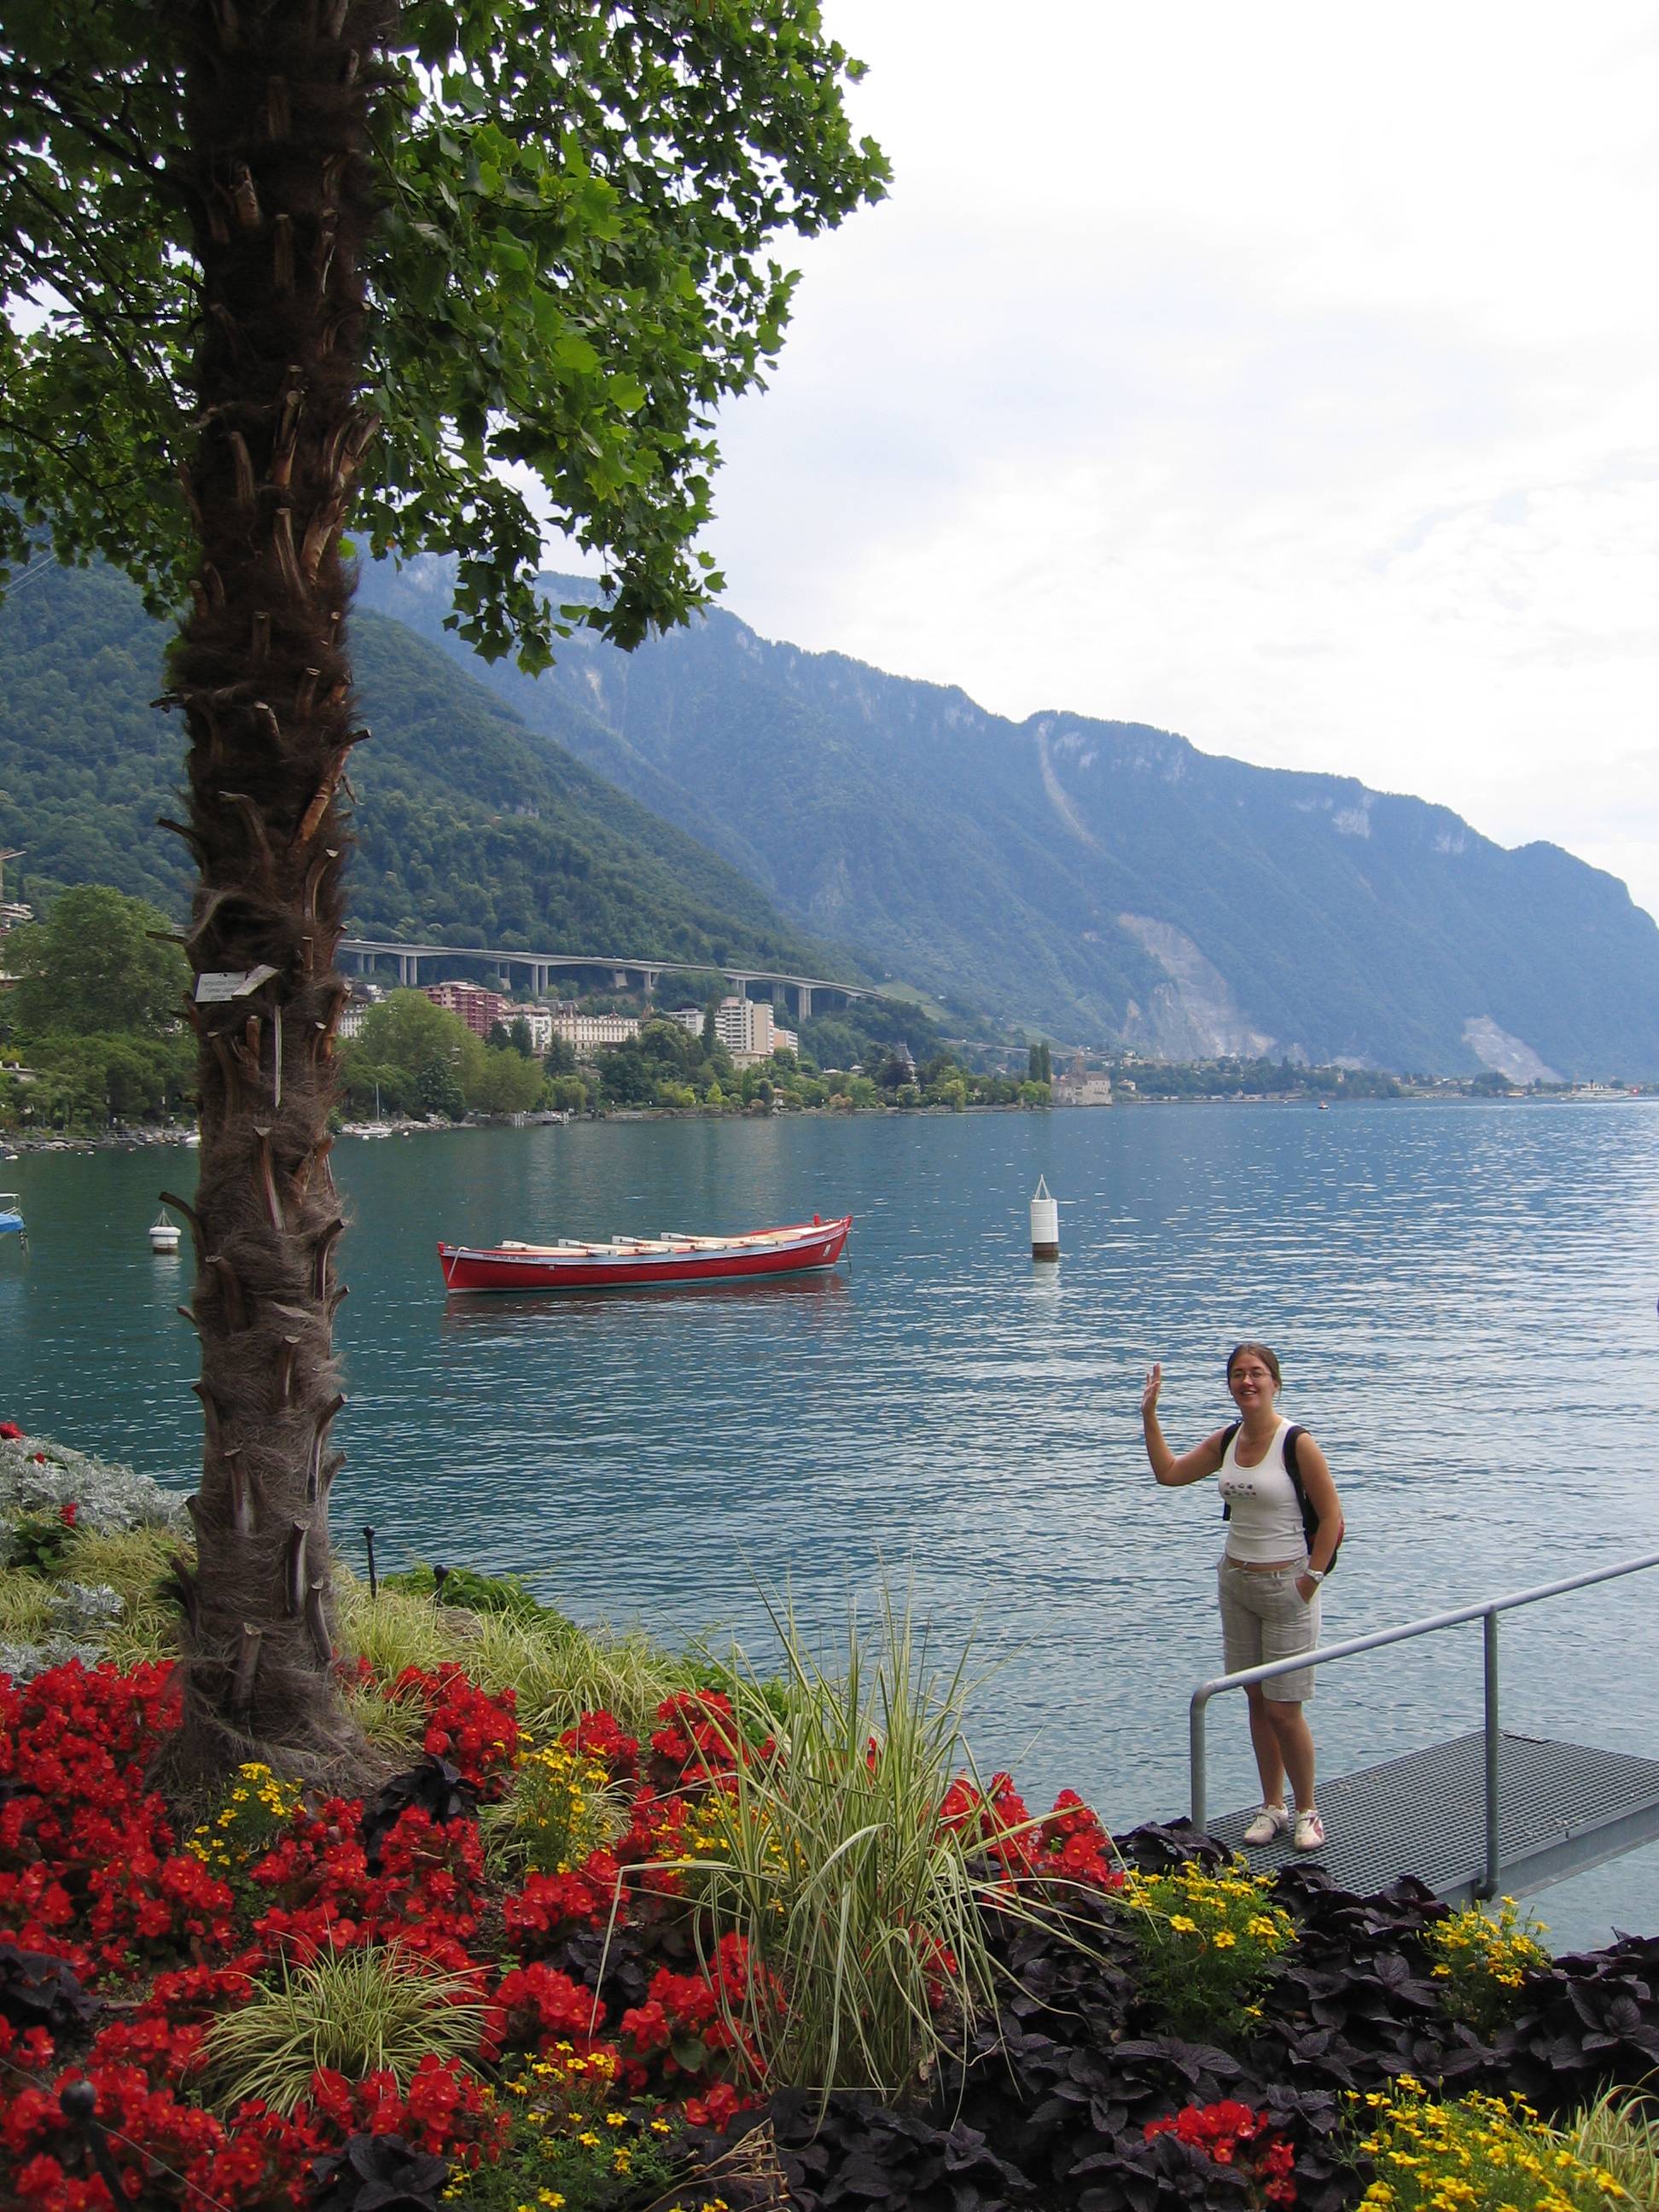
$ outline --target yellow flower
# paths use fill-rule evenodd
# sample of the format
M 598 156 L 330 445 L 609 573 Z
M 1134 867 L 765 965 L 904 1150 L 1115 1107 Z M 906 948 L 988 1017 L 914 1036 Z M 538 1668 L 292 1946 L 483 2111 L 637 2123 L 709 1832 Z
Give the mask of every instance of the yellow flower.
M 1173 1930 L 1182 1933 L 1188 1933 L 1196 1932 L 1197 1923 L 1187 1915 L 1176 1914 L 1170 1916 L 1170 1925 Z
M 1215 1948 L 1225 1948 L 1233 1947 L 1237 1940 L 1231 1932 L 1224 1929 L 1216 1933 L 1212 1939 Z

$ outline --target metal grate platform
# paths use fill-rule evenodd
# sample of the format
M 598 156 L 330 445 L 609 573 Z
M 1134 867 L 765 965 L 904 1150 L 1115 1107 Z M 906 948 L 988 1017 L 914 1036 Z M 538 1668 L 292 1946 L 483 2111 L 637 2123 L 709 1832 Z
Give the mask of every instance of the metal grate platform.
M 1461 1906 L 1474 1902 L 1482 1889 L 1485 1864 L 1485 1736 L 1479 1731 L 1320 1784 L 1319 1802 L 1328 1840 L 1319 1852 L 1299 1854 L 1285 1840 L 1245 1854 L 1258 1872 L 1301 1859 L 1322 1867 L 1346 1889 L 1370 1894 L 1402 1874 L 1415 1875 L 1447 1901 Z M 1589 1747 L 1503 1733 L 1499 1757 L 1499 1890 L 1516 1896 L 1533 1893 L 1659 1838 L 1659 1762 Z M 1253 1808 L 1208 1821 L 1209 1833 L 1236 1850 Z

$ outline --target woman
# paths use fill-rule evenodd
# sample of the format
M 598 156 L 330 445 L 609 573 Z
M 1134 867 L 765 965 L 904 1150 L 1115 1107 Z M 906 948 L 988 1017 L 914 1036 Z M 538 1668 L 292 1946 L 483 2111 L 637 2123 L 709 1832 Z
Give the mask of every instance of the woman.
M 1230 1674 L 1316 1648 L 1320 1632 L 1320 1587 L 1343 1534 L 1340 1504 L 1325 1456 L 1304 1430 L 1297 1437 L 1297 1469 L 1318 1523 L 1310 1544 L 1284 1455 L 1290 1424 L 1279 1414 L 1279 1361 L 1267 1345 L 1248 1341 L 1235 1346 L 1227 1361 L 1227 1384 L 1240 1419 L 1177 1458 L 1163 1436 L 1156 1411 L 1163 1376 L 1158 1363 L 1148 1372 L 1141 1407 L 1146 1449 L 1156 1480 L 1164 1486 L 1181 1486 L 1218 1474 L 1220 1493 L 1231 1509 L 1218 1579 L 1225 1668 Z M 1288 1775 L 1294 1802 L 1293 1845 L 1299 1850 L 1316 1850 L 1327 1839 L 1315 1798 L 1315 1751 L 1303 1704 L 1313 1692 L 1316 1670 L 1310 1666 L 1247 1686 L 1250 1733 L 1262 1790 L 1262 1802 L 1243 1835 L 1247 1846 L 1267 1845 L 1292 1824 L 1284 1792 Z

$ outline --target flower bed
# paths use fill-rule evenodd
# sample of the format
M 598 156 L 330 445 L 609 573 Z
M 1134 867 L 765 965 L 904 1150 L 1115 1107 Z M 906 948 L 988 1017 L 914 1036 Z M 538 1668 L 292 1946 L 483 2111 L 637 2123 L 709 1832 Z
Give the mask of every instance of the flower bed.
M 160 1656 L 124 1667 L 72 1660 L 0 1687 L 0 2212 L 112 2212 L 116 2201 L 167 2212 L 476 2205 L 481 2212 L 1152 2212 L 1154 2206 L 1457 2204 L 1499 2151 L 1556 2211 L 1619 2204 L 1612 2176 L 1547 2136 L 1547 2125 L 1659 2066 L 1659 1940 L 1552 1961 L 1513 1920 L 1452 1915 L 1415 1881 L 1358 1899 L 1305 1866 L 1262 1881 L 1188 1830 L 1143 1827 L 1113 1844 L 1072 1792 L 1034 1818 L 1007 1778 L 950 1777 L 930 1737 L 912 1763 L 929 1794 L 883 1816 L 889 1773 L 914 1753 L 897 1700 L 881 1740 L 806 1672 L 787 1697 L 681 1687 L 635 1732 L 602 1710 L 530 1742 L 511 1689 L 482 1687 L 461 1664 L 341 1665 L 342 1689 L 394 1716 L 416 1761 L 368 1800 L 310 1796 L 261 1765 L 230 1778 L 222 1802 L 181 1834 L 145 1776 L 179 1715 L 169 1664 Z M 866 2009 L 883 1972 L 899 1987 L 915 2063 L 877 2094 L 857 2087 Z M 856 1933 L 858 1973 L 824 1975 L 819 1952 L 781 1942 L 811 1923 Z M 1433 2136 L 1446 2188 L 1401 2196 L 1416 2130 Z M 841 1827 L 793 1821 L 788 1797 L 846 1794 Z M 63 1566 L 44 1521 L 35 1573 Z M 800 2033 L 803 2005 L 848 2010 Z M 817 2072 L 791 2081 L 790 2057 L 811 2050 Z

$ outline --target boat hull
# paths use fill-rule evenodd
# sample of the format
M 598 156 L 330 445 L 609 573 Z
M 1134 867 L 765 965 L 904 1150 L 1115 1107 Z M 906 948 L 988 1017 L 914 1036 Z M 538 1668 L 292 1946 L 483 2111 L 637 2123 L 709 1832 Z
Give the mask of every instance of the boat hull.
M 652 1245 L 555 1249 L 476 1248 L 439 1243 L 438 1253 L 446 1287 L 452 1294 L 488 1291 L 641 1290 L 830 1270 L 841 1258 L 851 1224 L 851 1216 L 830 1222 L 799 1225 L 723 1242 L 652 1240 Z

